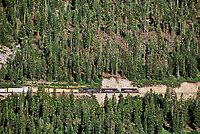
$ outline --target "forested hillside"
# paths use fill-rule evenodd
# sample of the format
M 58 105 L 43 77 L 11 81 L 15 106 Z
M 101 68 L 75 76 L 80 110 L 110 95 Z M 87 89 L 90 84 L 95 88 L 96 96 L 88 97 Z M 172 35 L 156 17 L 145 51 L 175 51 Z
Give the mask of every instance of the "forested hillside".
M 189 79 L 197 77 L 200 67 L 200 56 L 199 52 L 200 36 L 200 0 L 194 0 L 122 0 L 55 0 L 0 0 L 0 34 L 0 45 L 9 47 L 12 50 L 15 46 L 20 45 L 15 55 L 15 58 L 10 58 L 5 66 L 3 66 L 0 72 L 0 78 L 6 80 L 10 80 L 16 83 L 28 79 L 41 79 L 49 81 L 62 81 L 84 83 L 98 82 L 102 77 L 104 73 L 126 77 L 132 80 L 150 79 L 155 80 L 161 80 L 170 76 L 174 76 L 178 79 Z
M 196 131 L 196 134 L 198 133 L 200 125 L 200 103 L 199 99 L 200 95 L 199 93 L 195 99 L 189 99 L 185 100 L 181 97 L 179 101 L 173 89 L 168 88 L 164 96 L 152 93 L 152 90 L 143 97 L 138 97 L 140 96 L 133 97 L 129 95 L 124 98 L 122 94 L 118 96 L 113 95 L 112 99 L 109 100 L 107 95 L 105 98 L 103 107 L 99 105 L 95 97 L 80 99 L 75 99 L 73 94 L 71 94 L 67 97 L 63 92 L 62 97 L 57 98 L 55 92 L 53 96 L 43 91 L 39 92 L 35 95 L 30 91 L 27 95 L 23 94 L 18 95 L 14 94 L 5 99 L 0 101 L 0 133 L 3 134 L 14 133 L 12 134 L 20 133 L 24 134 L 28 133 L 35 134 L 41 133 L 56 134 L 118 134 L 157 134 L 161 133 L 164 134 L 175 133 L 186 134 L 187 132 Z M 117 97 L 119 97 L 119 102 L 115 101 Z

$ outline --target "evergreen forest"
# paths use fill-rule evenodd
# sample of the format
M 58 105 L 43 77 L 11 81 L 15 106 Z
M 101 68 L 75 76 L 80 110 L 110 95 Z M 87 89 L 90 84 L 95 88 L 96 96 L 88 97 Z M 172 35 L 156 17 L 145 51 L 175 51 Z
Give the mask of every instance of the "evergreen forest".
M 153 93 L 151 90 L 142 97 L 136 96 L 135 97 L 128 95 L 124 98 L 122 93 L 118 96 L 113 95 L 111 99 L 108 99 L 107 93 L 104 102 L 104 104 L 100 106 L 95 96 L 83 98 L 76 98 L 73 93 L 67 95 L 63 92 L 62 96 L 57 97 L 55 92 L 51 95 L 43 90 L 34 95 L 31 91 L 26 94 L 22 93 L 20 95 L 12 94 L 5 99 L 0 101 L 0 133 L 3 134 L 11 133 L 32 134 L 46 133 L 51 134 L 94 134 L 143 134 L 147 133 L 150 134 L 167 134 L 171 133 L 182 134 L 190 133 L 197 134 L 200 127 L 200 89 L 196 98 L 184 100 L 182 95 L 179 100 L 174 90 L 168 87 L 164 96 Z M 117 96 L 119 100 L 117 101 Z
M 14 54 L 9 57 L 6 64 L 2 65 L 0 72 L 0 81 L 9 80 L 16 84 L 21 84 L 26 80 L 32 80 L 61 81 L 84 84 L 97 83 L 104 77 L 104 74 L 116 75 L 127 78 L 132 81 L 143 80 L 161 80 L 165 79 L 186 80 L 190 80 L 199 81 L 200 59 L 199 49 L 200 39 L 200 0 L 0 0 L 0 43 L 1 47 L 6 46 L 12 50 Z

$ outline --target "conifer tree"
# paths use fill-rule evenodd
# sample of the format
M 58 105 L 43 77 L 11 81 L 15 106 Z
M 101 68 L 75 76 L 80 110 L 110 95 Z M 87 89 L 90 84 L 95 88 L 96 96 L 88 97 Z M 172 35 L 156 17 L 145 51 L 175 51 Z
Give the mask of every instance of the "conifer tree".
M 119 100 L 117 106 L 117 111 L 119 112 L 119 116 L 120 116 L 122 122 L 123 122 L 124 116 L 124 98 L 122 93 L 120 93 L 119 98 Z

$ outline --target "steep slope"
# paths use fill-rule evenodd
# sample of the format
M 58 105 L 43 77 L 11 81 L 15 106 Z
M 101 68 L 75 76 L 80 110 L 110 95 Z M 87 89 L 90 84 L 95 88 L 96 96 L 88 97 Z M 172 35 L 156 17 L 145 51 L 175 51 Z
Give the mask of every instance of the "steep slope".
M 125 1 L 113 1 L 103 0 L 86 1 L 82 0 L 76 1 L 57 1 L 47 0 L 25 1 L 7 1 L 5 0 L 1 2 L 0 15 L 0 31 L 2 35 L 0 38 L 0 45 L 14 49 L 20 43 L 20 49 L 13 60 L 8 60 L 6 69 L 6 73 L 2 77 L 3 79 L 10 80 L 15 82 L 27 79 L 31 80 L 35 79 L 37 80 L 41 79 L 49 81 L 62 81 L 84 83 L 98 82 L 102 78 L 104 73 L 112 75 L 119 75 L 133 80 L 148 79 L 161 80 L 172 75 L 178 79 L 183 78 L 195 78 L 199 72 L 200 64 L 199 46 L 200 36 L 200 18 L 198 17 L 199 5 L 196 1 L 178 1 L 155 0 L 145 1 L 141 0 Z

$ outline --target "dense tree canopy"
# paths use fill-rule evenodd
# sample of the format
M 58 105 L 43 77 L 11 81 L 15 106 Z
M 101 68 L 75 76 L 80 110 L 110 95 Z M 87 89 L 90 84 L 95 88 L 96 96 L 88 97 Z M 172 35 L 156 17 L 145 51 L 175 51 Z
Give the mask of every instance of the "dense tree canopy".
M 164 131 L 168 131 L 172 133 L 181 133 L 195 130 L 200 127 L 200 108 L 199 95 L 193 99 L 184 100 L 182 95 L 178 100 L 176 94 L 172 88 L 168 89 L 164 96 L 152 93 L 152 90 L 143 97 L 135 96 L 135 97 L 128 95 L 124 98 L 122 94 L 118 96 L 113 95 L 112 99 L 108 99 L 107 94 L 101 107 L 94 96 L 81 98 L 74 97 L 74 93 L 68 94 L 63 93 L 61 97 L 57 97 L 55 91 L 52 96 L 48 93 L 43 91 L 33 94 L 31 90 L 26 95 L 23 93 L 19 95 L 15 94 L 12 94 L 5 99 L 0 101 L 0 134 L 15 133 L 63 133 L 70 134 L 74 133 L 96 134 L 103 133 L 110 134 L 114 133 L 121 134 L 126 133 L 130 134 L 141 133 L 160 133 Z M 120 98 L 117 102 L 116 98 Z
M 50 81 L 56 81 L 83 82 L 87 83 L 96 82 L 101 79 L 104 73 L 124 76 L 131 80 L 150 79 L 157 80 L 167 78 L 172 75 L 178 79 L 183 78 L 196 78 L 200 68 L 199 42 L 200 40 L 200 8 L 199 1 L 195 0 L 149 0 L 145 1 L 141 0 L 121 1 L 115 0 L 77 0 L 61 0 L 57 1 L 53 0 L 1 0 L 0 17 L 0 42 L 1 46 L 6 46 L 13 49 L 18 45 L 21 47 L 12 51 L 16 51 L 15 57 L 8 60 L 7 66 L 3 66 L 0 72 L 1 78 L 14 81 L 16 83 L 25 79 L 42 79 Z

